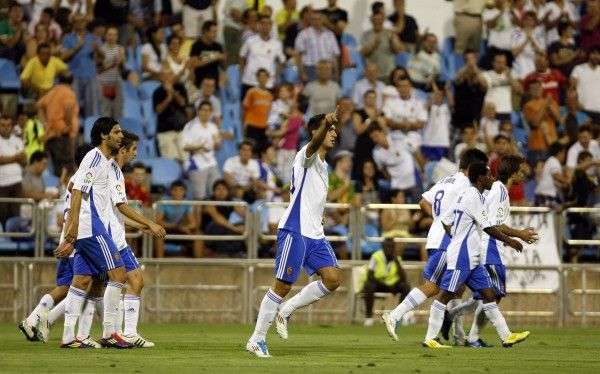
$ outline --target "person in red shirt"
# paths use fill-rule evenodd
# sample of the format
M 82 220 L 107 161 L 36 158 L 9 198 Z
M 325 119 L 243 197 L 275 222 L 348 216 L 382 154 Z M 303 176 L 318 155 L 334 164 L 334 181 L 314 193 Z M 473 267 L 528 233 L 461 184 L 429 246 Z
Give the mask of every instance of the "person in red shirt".
M 565 88 L 567 84 L 567 79 L 559 70 L 555 69 L 549 68 L 549 63 L 547 57 L 544 53 L 536 53 L 535 64 L 536 70 L 525 77 L 523 83 L 525 91 L 528 91 L 530 83 L 535 81 L 542 83 L 542 96 L 544 97 L 551 96 L 555 103 L 559 105 L 560 99 L 560 92 L 561 88 Z
M 600 44 L 600 0 L 587 0 L 586 15 L 582 16 L 579 25 L 581 40 L 581 50 L 587 55 L 594 45 Z
M 150 196 L 149 192 L 147 188 L 147 174 L 145 165 L 140 162 L 138 162 L 132 165 L 132 172 L 130 176 L 126 177 L 125 184 L 127 196 L 128 200 L 140 200 L 145 208 L 150 206 Z
M 489 166 L 492 174 L 496 179 L 498 176 L 497 170 L 501 159 L 506 156 L 515 153 L 515 149 L 509 137 L 504 134 L 500 134 L 494 137 L 494 149 L 493 154 L 491 157 Z M 527 203 L 524 187 L 526 182 L 522 181 L 518 184 L 513 184 L 509 190 L 509 196 L 511 205 L 526 205 Z

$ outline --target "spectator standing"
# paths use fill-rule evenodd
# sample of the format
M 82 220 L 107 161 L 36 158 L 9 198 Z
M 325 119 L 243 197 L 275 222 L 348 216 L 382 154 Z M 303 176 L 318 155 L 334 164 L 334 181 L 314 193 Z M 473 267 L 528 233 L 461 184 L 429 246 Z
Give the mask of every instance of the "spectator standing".
M 325 26 L 335 34 L 338 41 L 340 40 L 343 33 L 347 25 L 348 21 L 348 12 L 342 9 L 337 6 L 337 0 L 328 0 L 328 6 L 319 11 L 324 15 L 324 22 Z
M 0 57 L 11 60 L 14 64 L 18 65 L 25 52 L 26 46 L 26 42 L 28 34 L 27 27 L 24 21 L 24 15 L 23 6 L 16 2 L 12 2 L 9 6 L 7 19 L 0 21 Z
M 510 0 L 496 0 L 495 4 L 490 5 L 491 1 L 486 3 L 486 7 L 482 13 L 482 19 L 486 26 L 488 31 L 487 42 L 487 47 L 485 55 L 486 59 L 483 64 L 484 68 L 490 68 L 493 57 L 500 53 L 504 54 L 507 58 L 508 66 L 512 65 L 511 42 L 511 37 L 514 26 L 514 17 L 511 8 Z
M 354 86 L 352 93 L 352 100 L 356 105 L 358 109 L 362 108 L 364 104 L 363 99 L 365 93 L 369 90 L 375 91 L 377 98 L 377 107 L 380 111 L 382 107 L 382 94 L 383 90 L 386 86 L 385 83 L 378 79 L 379 73 L 377 64 L 368 62 L 365 67 L 365 77 L 357 81 Z
M 482 28 L 482 15 L 485 5 L 485 0 L 454 0 L 454 18 L 453 23 L 455 31 L 455 39 L 454 52 L 461 54 L 468 50 L 478 51 L 480 47 Z
M 383 112 L 385 116 L 387 125 L 390 129 L 390 135 L 399 139 L 410 138 L 413 142 L 421 144 L 421 138 L 420 132 L 429 117 L 424 102 L 415 96 L 408 75 L 397 80 L 397 90 L 400 97 L 388 99 L 387 103 L 384 99 Z
M 440 81 L 445 78 L 440 76 L 442 72 L 442 60 L 440 55 L 437 50 L 437 37 L 431 33 L 424 35 L 422 48 L 410 58 L 408 65 L 408 70 L 411 81 L 415 87 L 427 91 L 431 91 L 433 83 Z
M 600 123 L 600 96 L 598 93 L 598 83 L 600 80 L 600 44 L 590 49 L 588 62 L 576 66 L 573 71 L 570 78 L 570 83 L 577 91 L 580 103 L 587 115 L 591 118 L 594 123 Z
M 119 29 L 115 26 L 109 26 L 106 31 L 105 42 L 100 48 L 100 53 L 95 57 L 99 60 L 98 67 L 98 74 L 97 78 L 100 86 L 100 115 L 109 117 L 118 118 L 123 117 L 123 97 L 121 71 L 123 70 L 126 57 L 124 47 L 118 44 L 119 34 Z
M 13 134 L 13 124 L 12 119 L 5 114 L 0 116 L 0 196 L 5 197 L 22 197 L 22 168 L 27 161 L 22 140 Z M 19 215 L 19 204 L 0 203 L 0 223 L 4 228 L 7 219 L 11 217 Z
M 496 112 L 494 103 L 490 102 L 485 102 L 483 108 L 482 113 L 482 117 L 479 123 L 479 129 L 478 140 L 484 142 L 487 146 L 488 150 L 492 149 L 493 140 L 495 136 L 499 134 L 500 128 L 500 121 L 496 117 Z
M 266 133 L 268 117 L 273 100 L 273 96 L 266 86 L 269 78 L 269 74 L 264 68 L 259 68 L 256 72 L 256 76 L 258 84 L 246 92 L 243 102 L 245 134 L 246 137 L 254 140 L 256 148 L 260 149 L 263 143 L 267 140 Z
M 579 25 L 579 32 L 581 37 L 580 48 L 586 56 L 596 45 L 597 47 L 600 43 L 600 0 L 588 0 L 586 3 L 586 14 L 582 16 Z
M 384 29 L 383 25 L 385 20 L 384 15 L 380 13 L 376 13 L 371 18 L 373 27 L 362 35 L 361 40 L 362 47 L 360 51 L 367 61 L 377 65 L 379 73 L 378 79 L 383 80 L 387 79 L 395 66 L 395 54 L 405 49 L 397 34 L 392 30 L 388 29 Z
M 517 79 L 522 79 L 535 70 L 535 58 L 536 54 L 545 54 L 546 48 L 546 42 L 543 28 L 537 25 L 537 19 L 535 13 L 531 12 L 526 12 L 522 19 L 522 27 L 518 27 L 513 30 L 511 37 L 513 62 L 512 65 L 512 75 Z
M 257 160 L 252 159 L 253 147 L 253 142 L 246 140 L 240 143 L 238 147 L 239 155 L 231 157 L 226 160 L 223 169 L 224 180 L 226 183 L 226 187 L 234 191 L 234 196 L 237 198 L 242 199 L 246 193 L 250 192 L 254 187 L 260 175 L 259 166 Z
M 244 11 L 243 16 L 244 29 L 242 33 L 241 40 L 242 45 L 247 40 L 252 36 L 256 35 L 258 32 L 258 20 L 259 14 L 255 9 L 249 8 Z
M 43 152 L 45 148 L 45 144 L 52 132 L 46 132 L 43 124 L 34 114 L 27 119 L 23 128 L 23 137 L 26 156 L 28 161 L 34 152 L 39 151 Z
M 374 90 L 370 90 L 365 93 L 363 99 L 364 104 L 363 108 L 355 112 L 353 116 L 353 122 L 355 131 L 357 135 L 356 141 L 354 147 L 354 152 L 353 164 L 354 168 L 352 174 L 355 179 L 360 172 L 360 166 L 367 160 L 372 160 L 372 155 L 375 144 L 371 138 L 368 131 L 369 126 L 374 123 L 377 123 L 384 127 L 385 120 L 381 111 L 376 107 L 376 94 Z M 393 87 L 391 89 L 395 90 Z
M 277 87 L 276 91 L 277 95 L 277 99 L 272 103 L 267 122 L 268 127 L 266 136 L 272 137 L 273 132 L 276 132 L 281 126 L 284 121 L 289 118 L 292 108 L 292 86 L 288 83 L 283 83 Z
M 300 13 L 300 17 L 298 21 L 292 24 L 287 28 L 283 42 L 284 51 L 286 55 L 291 58 L 295 57 L 297 53 L 295 49 L 295 41 L 299 33 L 303 30 L 311 26 L 312 10 L 310 6 L 306 6 L 301 9 Z
M 559 38 L 550 44 L 548 48 L 548 53 L 552 68 L 559 70 L 565 77 L 569 77 L 576 63 L 579 53 L 577 46 L 575 45 L 573 37 L 576 29 L 573 25 L 567 22 L 561 22 L 558 26 Z
M 183 2 L 183 9 L 182 13 L 183 17 L 183 25 L 189 37 L 196 39 L 204 32 L 204 24 L 209 21 L 214 22 L 216 17 L 215 12 L 215 4 L 218 2 L 214 0 L 186 0 Z M 200 28 L 202 25 L 202 31 Z
M 549 153 L 550 157 L 545 161 L 540 179 L 535 189 L 535 206 L 558 208 L 562 200 L 562 189 L 569 186 L 570 181 L 563 172 L 562 167 L 565 161 L 566 155 L 566 151 L 565 146 L 555 141 L 549 148 Z
M 395 12 L 387 18 L 393 25 L 393 30 L 398 36 L 406 51 L 409 52 L 414 53 L 419 37 L 418 25 L 415 18 L 405 13 L 405 0 L 394 0 L 393 4 Z
M 242 45 L 241 38 L 244 27 L 242 20 L 242 16 L 248 5 L 246 0 L 226 0 L 223 7 L 224 18 L 223 23 L 223 33 L 225 53 L 227 57 L 225 64 L 227 66 L 238 63 L 239 52 Z
M 137 200 L 141 201 L 143 207 L 150 207 L 150 194 L 148 190 L 147 170 L 144 164 L 140 162 L 137 162 L 132 165 L 132 172 L 125 179 L 125 186 L 128 200 Z
M 436 85 L 428 102 L 428 119 L 423 131 L 423 144 L 421 148 L 424 157 L 428 160 L 438 161 L 447 155 L 450 144 L 450 133 L 451 113 L 450 108 L 452 104 L 452 95 L 450 85 L 448 85 L 443 89 L 438 89 Z M 448 97 L 448 103 L 444 102 L 446 97 Z
M 215 79 L 218 88 L 220 80 L 220 71 L 223 67 L 226 57 L 223 51 L 223 47 L 215 41 L 218 29 L 217 24 L 213 21 L 206 21 L 202 26 L 202 35 L 192 46 L 190 56 L 195 57 L 191 66 L 195 68 L 194 77 L 196 86 L 199 86 L 203 79 L 207 77 Z
M 357 137 L 353 115 L 355 111 L 355 107 L 351 99 L 347 97 L 343 97 L 338 100 L 338 122 L 336 127 L 336 131 L 338 135 L 334 147 L 329 154 L 335 155 L 342 151 L 347 151 L 352 152 L 355 146 Z M 331 158 L 326 161 L 331 161 Z
M 512 92 L 522 92 L 521 86 L 518 81 L 513 79 L 510 70 L 507 65 L 507 60 L 506 55 L 502 53 L 498 53 L 493 58 L 493 69 L 483 72 L 481 81 L 487 90 L 484 100 L 486 102 L 493 102 L 496 106 L 497 118 L 501 121 L 510 121 L 510 117 L 512 110 Z
M 166 44 L 164 42 L 164 29 L 159 26 L 151 26 L 146 31 L 148 42 L 143 45 L 141 52 L 142 59 L 141 63 L 142 69 L 142 78 L 147 79 L 158 80 L 162 66 L 166 59 L 168 52 Z
M 525 90 L 528 90 L 530 82 L 536 81 L 541 82 L 543 94 L 542 92 L 543 97 L 550 96 L 556 104 L 560 103 L 561 92 L 567 85 L 567 79 L 559 70 L 548 68 L 548 60 L 544 52 L 541 53 L 536 53 L 535 62 L 535 70 L 526 76 L 523 83 Z
M 329 61 L 333 67 L 333 75 L 339 82 L 340 73 L 338 63 L 338 59 L 340 55 L 340 50 L 334 33 L 324 27 L 323 14 L 319 12 L 312 12 L 311 26 L 302 30 L 298 35 L 295 41 L 296 59 L 296 66 L 298 67 L 301 80 L 305 82 L 311 82 L 315 80 L 317 76 L 317 64 L 322 60 Z
M 297 4 L 297 0 L 283 0 L 283 8 L 278 11 L 275 16 L 275 24 L 277 28 L 278 32 L 278 36 L 281 41 L 283 41 L 290 26 L 291 26 L 300 19 L 300 14 L 296 8 Z
M 37 25 L 41 24 L 46 26 L 48 30 L 49 34 L 49 41 L 59 43 L 63 34 L 60 25 L 54 20 L 55 14 L 54 8 L 50 7 L 45 7 L 41 12 L 39 18 L 35 18 L 29 23 L 28 30 L 29 34 L 33 34 Z
M 578 137 L 578 141 L 568 148 L 566 163 L 566 174 L 568 179 L 572 179 L 574 173 L 578 166 L 578 157 L 581 152 L 585 151 L 589 152 L 592 157 L 592 161 L 589 166 L 596 166 L 600 166 L 600 146 L 597 140 L 593 139 L 592 127 L 588 125 L 583 125 L 579 128 Z M 592 176 L 598 174 L 594 167 L 590 167 L 585 170 Z
M 73 80 L 72 76 L 63 74 L 59 78 L 59 84 L 54 87 L 38 100 L 38 117 L 41 122 L 45 124 L 45 128 L 49 138 L 46 142 L 46 149 L 50 156 L 53 164 L 53 168 L 55 176 L 60 176 L 63 168 L 66 168 L 68 173 L 72 174 L 75 167 L 74 162 L 75 140 L 79 132 L 79 105 L 74 91 L 72 90 L 71 85 Z
M 529 84 L 531 98 L 525 105 L 523 111 L 525 119 L 530 129 L 528 140 L 528 160 L 532 165 L 539 159 L 545 159 L 548 155 L 549 145 L 557 141 L 558 137 L 556 125 L 561 119 L 558 105 L 552 100 L 551 96 L 543 97 L 541 83 L 534 81 Z
M 39 44 L 37 50 L 37 56 L 29 61 L 22 72 L 20 77 L 23 91 L 25 89 L 25 96 L 32 98 L 39 98 L 46 92 L 52 88 L 55 79 L 58 74 L 68 71 L 68 66 L 60 59 L 51 55 L 50 45 L 46 44 Z
M 455 128 L 460 129 L 478 119 L 480 115 L 484 97 L 486 92 L 486 84 L 477 65 L 477 54 L 471 50 L 466 50 L 463 55 L 465 62 L 465 66 L 458 70 L 455 78 L 454 85 L 455 92 L 454 95 L 455 105 L 453 115 L 452 123 Z
M 215 95 L 216 87 L 216 81 L 212 78 L 204 78 L 201 83 L 199 93 L 198 91 L 198 96 L 194 102 L 194 107 L 198 108 L 199 104 L 204 101 L 209 101 L 212 107 L 212 112 L 211 117 L 209 120 L 219 126 L 221 125 L 222 113 L 222 108 L 220 99 Z
M 41 24 L 36 26 L 34 34 L 27 37 L 25 47 L 25 52 L 20 60 L 19 64 L 23 69 L 27 64 L 27 63 L 37 55 L 37 49 L 39 45 L 45 43 L 49 45 L 51 50 L 51 55 L 56 56 L 60 56 L 60 51 L 62 47 L 55 42 L 50 42 L 49 38 L 49 34 L 47 26 Z
M 308 111 L 313 115 L 321 113 L 330 113 L 335 111 L 337 101 L 341 96 L 341 89 L 338 83 L 330 79 L 331 75 L 331 63 L 327 60 L 322 60 L 318 62 L 317 69 L 317 80 L 309 83 L 305 86 L 302 92 L 309 100 L 309 107 Z
M 384 21 L 383 28 L 393 30 L 394 26 L 390 20 L 386 18 L 385 4 L 380 1 L 376 1 L 371 4 L 371 15 L 368 17 L 363 18 L 361 29 L 364 34 L 372 28 L 371 16 L 379 14 L 383 15 Z
M 272 25 L 272 21 L 266 16 L 260 16 L 258 26 L 258 34 L 251 37 L 241 46 L 239 63 L 242 74 L 242 97 L 252 87 L 257 85 L 257 70 L 264 69 L 268 72 L 269 76 L 266 86 L 269 90 L 273 89 L 277 77 L 281 76 L 282 67 L 285 60 L 282 43 L 271 35 Z
M 177 34 L 171 34 L 167 39 L 167 54 L 163 63 L 165 65 L 169 68 L 175 77 L 176 81 L 182 83 L 186 88 L 186 92 L 188 92 L 188 97 L 190 97 L 190 90 L 187 85 L 188 81 L 197 91 L 197 89 L 190 80 L 189 57 L 182 57 L 180 53 L 183 40 Z
M 591 122 L 589 117 L 582 111 L 580 111 L 580 105 L 578 101 L 576 90 L 568 90 L 566 94 L 565 107 L 561 108 L 561 121 L 563 124 L 565 133 L 569 138 L 568 146 L 570 146 L 577 141 L 578 137 L 579 127 L 584 124 Z
M 181 145 L 181 132 L 185 125 L 188 119 L 186 111 L 187 101 L 187 96 L 185 88 L 182 84 L 175 81 L 175 77 L 168 68 L 163 68 L 160 76 L 161 86 L 155 90 L 152 97 L 153 107 L 157 114 L 157 137 L 160 156 L 163 157 L 183 161 L 185 158 Z
M 99 111 L 98 83 L 96 77 L 96 65 L 94 57 L 99 51 L 101 40 L 91 33 L 86 30 L 87 23 L 84 15 L 77 13 L 72 16 L 71 21 L 73 25 L 73 31 L 64 37 L 63 44 L 63 51 L 61 55 L 61 59 L 68 63 L 69 68 L 73 75 L 73 90 L 75 91 L 78 102 L 82 104 L 82 108 L 81 112 L 84 117 L 89 117 L 98 115 Z
M 193 196 L 195 200 L 205 200 L 210 194 L 210 189 L 214 182 L 220 178 L 220 174 L 218 169 L 215 155 L 215 151 L 220 148 L 221 139 L 217 125 L 211 122 L 212 107 L 209 101 L 202 101 L 198 107 L 198 116 L 186 124 L 182 132 L 181 141 L 183 150 L 189 153 L 189 157 L 186 161 L 185 165 L 192 187 Z
M 133 24 L 129 22 L 129 12 L 130 0 L 119 1 L 109 0 L 96 0 L 94 4 L 93 11 L 95 17 L 104 19 L 107 25 L 116 25 L 118 28 L 118 44 L 125 46 L 129 45 L 134 35 L 135 31 Z

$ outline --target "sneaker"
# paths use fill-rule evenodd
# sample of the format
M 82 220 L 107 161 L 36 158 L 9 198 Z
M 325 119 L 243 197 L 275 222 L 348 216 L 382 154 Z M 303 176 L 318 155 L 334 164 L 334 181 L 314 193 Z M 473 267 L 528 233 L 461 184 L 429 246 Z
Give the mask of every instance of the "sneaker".
M 39 340 L 37 328 L 35 326 L 29 325 L 29 324 L 26 319 L 19 324 L 18 328 L 22 331 L 28 341 L 37 341 Z
M 505 348 L 511 347 L 515 344 L 519 343 L 523 341 L 529 336 L 530 332 L 528 331 L 523 331 L 525 332 L 517 333 L 511 333 L 511 335 L 506 339 L 502 342 L 503 347 L 507 347 Z
M 440 330 L 440 332 L 443 338 L 447 341 L 449 340 L 449 332 L 453 322 L 449 315 L 448 311 L 445 311 L 444 316 L 444 318 L 442 326 Z
M 275 318 L 276 326 L 276 330 L 281 339 L 286 340 L 288 339 L 288 331 L 287 327 L 289 319 L 289 317 L 285 317 L 280 313 L 278 312 Z
M 93 348 L 98 349 L 102 348 L 101 344 L 100 344 L 94 340 L 89 337 L 88 337 L 84 339 L 77 339 L 79 340 L 83 343 L 89 345 Z
M 102 338 L 100 341 L 101 346 L 105 348 L 113 348 L 124 349 L 133 348 L 134 345 L 126 341 L 120 336 L 116 333 L 114 333 L 108 338 Z
M 50 326 L 48 320 L 48 311 L 43 311 L 45 312 L 41 313 L 40 318 L 38 325 L 38 334 L 37 332 L 38 339 L 44 343 L 48 343 L 50 330 Z
M 494 346 L 488 344 L 484 341 L 481 339 L 479 339 L 473 342 L 465 341 L 465 347 L 484 348 L 491 348 Z
M 68 343 L 65 343 L 61 342 L 60 347 L 61 348 L 80 348 L 85 349 L 90 348 L 94 348 L 93 346 L 85 343 L 77 339 L 74 340 Z
M 129 336 L 125 335 L 121 338 L 125 341 L 132 344 L 136 347 L 143 348 L 151 348 L 155 346 L 156 345 L 152 342 L 148 341 L 142 337 L 138 334 L 137 334 Z
M 385 312 L 382 316 L 382 318 L 384 322 L 389 335 L 395 341 L 399 341 L 396 331 L 399 326 L 401 321 L 392 318 L 389 312 Z
M 440 348 L 444 349 L 449 348 L 453 348 L 450 346 L 442 344 L 439 338 L 435 338 L 433 339 L 427 340 L 422 342 L 422 346 L 424 347 L 431 348 Z
M 269 354 L 268 350 L 267 345 L 265 340 L 264 340 L 256 342 L 254 341 L 248 341 L 246 345 L 246 350 L 260 358 L 268 358 L 273 357 Z
M 374 323 L 373 318 L 365 318 L 364 322 L 364 326 L 366 327 L 370 327 L 373 326 Z

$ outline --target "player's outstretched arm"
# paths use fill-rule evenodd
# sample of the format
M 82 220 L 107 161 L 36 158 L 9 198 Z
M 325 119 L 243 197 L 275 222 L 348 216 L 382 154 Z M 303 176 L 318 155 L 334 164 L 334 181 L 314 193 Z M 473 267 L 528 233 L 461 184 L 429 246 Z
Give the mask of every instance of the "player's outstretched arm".
M 538 235 L 532 227 L 527 227 L 520 230 L 508 226 L 503 224 L 498 227 L 502 233 L 511 237 L 516 237 L 529 244 L 533 243 L 538 240 Z
M 521 252 L 523 248 L 522 244 L 518 241 L 506 235 L 496 226 L 492 226 L 484 229 L 485 232 L 492 237 L 505 243 L 515 249 L 516 251 Z
M 129 218 L 124 216 L 124 224 L 129 227 L 140 230 L 147 230 L 149 229 L 147 225 L 142 224 Z
M 146 217 L 142 215 L 137 212 L 127 204 L 119 204 L 117 207 L 122 214 L 126 217 L 143 225 L 147 226 L 154 235 L 160 238 L 164 238 L 166 232 L 164 228 Z
M 326 114 L 325 119 L 319 127 L 314 134 L 307 147 L 306 154 L 305 158 L 309 158 L 315 154 L 320 148 L 325 139 L 326 135 L 329 130 L 330 126 L 335 126 L 338 120 L 338 116 L 339 106 L 337 106 L 335 112 Z

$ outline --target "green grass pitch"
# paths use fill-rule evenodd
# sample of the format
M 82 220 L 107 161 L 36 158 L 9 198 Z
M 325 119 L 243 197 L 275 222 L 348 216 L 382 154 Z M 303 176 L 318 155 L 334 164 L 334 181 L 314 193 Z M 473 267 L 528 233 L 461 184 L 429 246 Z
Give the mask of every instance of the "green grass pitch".
M 389 338 L 382 324 L 367 328 L 360 326 L 290 326 L 290 337 L 288 341 L 281 341 L 272 327 L 268 342 L 272 359 L 259 359 L 244 351 L 245 343 L 251 332 L 253 326 L 237 325 L 178 324 L 156 324 L 139 326 L 143 335 L 156 343 L 156 348 L 120 351 L 114 350 L 67 350 L 58 348 L 62 323 L 52 331 L 50 344 L 27 342 L 15 324 L 0 324 L 0 373 L 41 373 L 45 372 L 68 373 L 200 373 L 329 373 L 456 373 L 479 372 L 502 373 L 600 373 L 600 328 L 532 328 L 530 339 L 509 349 L 498 347 L 498 339 L 490 325 L 483 336 L 497 347 L 489 349 L 478 349 L 458 347 L 448 350 L 436 350 L 419 347 L 425 331 L 425 326 L 402 327 L 399 333 L 401 341 L 396 343 Z M 99 331 L 96 325 L 94 331 L 96 338 Z

